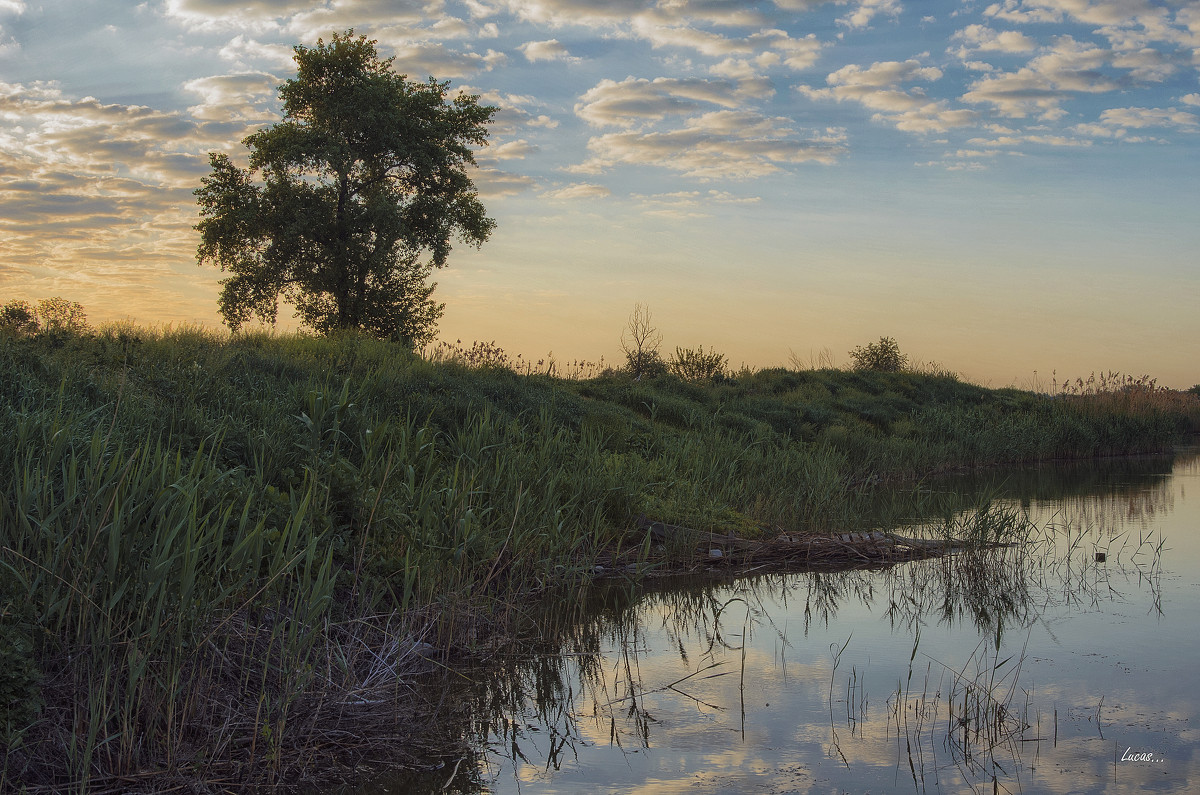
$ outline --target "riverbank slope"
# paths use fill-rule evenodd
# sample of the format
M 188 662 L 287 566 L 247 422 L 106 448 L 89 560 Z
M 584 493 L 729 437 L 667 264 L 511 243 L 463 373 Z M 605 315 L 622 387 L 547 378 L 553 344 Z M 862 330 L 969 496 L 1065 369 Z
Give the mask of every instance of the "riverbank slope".
M 1103 456 L 1165 449 L 1200 426 L 1200 399 L 1140 381 L 1096 394 L 1050 396 L 966 384 L 947 374 L 764 370 L 693 383 L 666 376 L 638 381 L 616 372 L 578 381 L 453 358 L 433 362 L 391 344 L 357 337 L 241 336 L 115 326 L 93 333 L 0 337 L 0 723 L 1 789 L 96 791 L 154 789 L 185 781 L 212 790 L 296 782 L 356 759 L 397 756 L 395 739 L 419 736 L 401 717 L 425 710 L 407 675 L 456 649 L 469 651 L 504 623 L 498 614 L 542 593 L 587 585 L 599 560 L 626 553 L 648 563 L 670 554 L 646 529 L 646 520 L 726 536 L 749 538 L 852 530 L 871 512 L 875 489 L 939 471 L 1050 458 Z

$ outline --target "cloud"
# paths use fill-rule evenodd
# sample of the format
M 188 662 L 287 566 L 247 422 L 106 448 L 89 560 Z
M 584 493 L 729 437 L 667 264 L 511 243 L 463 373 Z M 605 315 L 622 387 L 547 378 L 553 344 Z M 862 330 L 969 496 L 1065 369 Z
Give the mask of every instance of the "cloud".
M 240 67 L 248 70 L 251 65 L 264 65 L 279 71 L 293 70 L 295 66 L 293 49 L 287 45 L 263 43 L 239 34 L 218 51 L 222 58 Z
M 955 53 L 964 60 L 973 52 L 988 52 L 1015 53 L 1030 52 L 1036 48 L 1036 42 L 1024 34 L 1016 31 L 997 31 L 982 24 L 973 24 L 955 33 L 951 39 L 964 43 Z
M 196 213 L 192 191 L 207 168 L 206 148 L 245 126 L 198 120 L 137 105 L 107 104 L 90 97 L 70 98 L 51 83 L 29 84 L 0 84 L 0 237 L 6 241 L 0 252 L 0 272 L 20 273 L 25 289 L 63 293 L 157 289 L 173 263 L 194 261 L 195 240 L 191 228 Z M 159 294 L 160 307 L 171 300 Z
M 646 3 L 641 0 L 501 0 L 496 6 L 508 10 L 522 20 L 559 26 L 568 25 L 591 25 L 599 23 L 616 23 L 646 10 Z
M 1163 141 L 1158 137 L 1130 134 L 1130 130 L 1146 130 L 1155 128 L 1186 133 L 1200 133 L 1200 117 L 1190 111 L 1174 108 L 1125 107 L 1105 109 L 1096 122 L 1075 125 L 1072 129 L 1076 134 L 1119 141 L 1125 143 L 1137 143 Z
M 250 72 L 241 74 L 221 75 L 193 79 L 183 84 L 184 89 L 201 96 L 202 102 L 187 109 L 195 119 L 247 122 L 251 123 L 278 119 L 281 111 L 275 90 L 282 81 L 270 74 L 259 72 Z
M 531 190 L 536 186 L 534 180 L 530 177 L 485 167 L 481 167 L 470 175 L 479 195 L 483 198 L 496 198 L 515 195 Z
M 914 81 L 936 81 L 942 77 L 942 71 L 935 67 L 923 67 L 918 60 L 911 59 L 903 62 L 891 61 L 873 63 L 866 70 L 854 63 L 827 75 L 827 83 L 833 86 L 844 86 L 850 88 L 876 88 Z
M 1132 78 L 1139 81 L 1161 82 L 1178 70 L 1178 65 L 1158 50 L 1146 47 L 1135 51 L 1119 52 L 1114 54 L 1112 61 L 1114 67 L 1128 70 Z
M 524 134 L 530 128 L 552 129 L 559 126 L 559 121 L 544 114 L 535 115 L 526 107 L 534 107 L 540 109 L 540 102 L 533 96 L 478 89 L 466 84 L 461 84 L 456 87 L 458 93 L 477 95 L 481 104 L 494 106 L 500 108 L 489 127 L 493 139 Z
M 279 20 L 288 18 L 311 7 L 310 0 L 202 0 L 167 0 L 162 11 L 166 17 L 192 28 L 207 29 L 236 29 L 262 31 L 278 28 Z
M 939 68 L 924 66 L 914 58 L 903 62 L 895 61 L 877 62 L 866 68 L 850 64 L 826 76 L 828 88 L 816 89 L 802 84 L 796 88 L 803 96 L 816 100 L 854 101 L 876 112 L 872 117 L 873 121 L 890 124 L 903 131 L 918 133 L 942 132 L 950 128 L 973 124 L 979 116 L 974 110 L 952 108 L 947 101 L 930 99 L 921 88 L 903 89 L 902 84 L 920 81 L 933 82 L 940 80 L 944 74 Z
M 555 200 L 569 200 L 605 198 L 611 196 L 611 190 L 604 186 L 591 183 L 576 183 L 565 187 L 544 192 L 540 195 L 544 198 Z
M 755 8 L 753 3 L 733 2 L 726 0 L 664 0 L 660 2 L 647 2 L 643 0 L 501 0 L 494 5 L 512 12 L 522 20 L 555 26 L 604 24 L 618 27 L 634 19 L 654 24 L 671 25 L 684 21 L 707 26 L 752 26 L 765 22 L 764 14 Z
M 902 9 L 900 0 L 860 0 L 852 12 L 838 19 L 838 23 L 850 28 L 862 28 L 869 27 L 871 22 L 878 16 L 882 15 L 894 18 L 898 17 Z
M 1100 115 L 1100 123 L 1111 128 L 1140 129 L 1153 127 L 1172 128 L 1191 132 L 1200 131 L 1200 117 L 1193 113 L 1175 108 L 1160 108 L 1127 107 L 1106 109 Z
M 810 67 L 824 46 L 813 33 L 796 38 L 784 30 L 768 27 L 769 16 L 756 8 L 754 3 L 736 3 L 725 0 L 664 0 L 654 3 L 636 0 L 504 0 L 496 5 L 525 21 L 556 27 L 590 27 L 602 35 L 643 40 L 655 48 L 684 49 L 706 58 L 738 58 L 745 62 L 767 56 L 770 64 L 798 71 Z M 760 28 L 744 36 L 726 36 L 711 27 Z M 547 42 L 531 42 L 522 46 L 522 51 L 537 44 L 562 46 L 552 38 Z M 895 0 L 869 0 L 863 5 L 891 5 Z M 725 74 L 738 67 L 738 63 L 725 64 Z
M 1200 46 L 1200 26 L 1195 25 L 1197 10 L 1193 3 L 1183 2 L 1162 5 L 1146 0 L 1006 0 L 986 7 L 985 16 L 1022 24 L 1074 22 L 1092 27 L 1096 33 L 1107 38 L 1114 50 L 1123 52 L 1144 50 L 1151 41 L 1192 49 Z
M 639 202 L 639 208 L 643 214 L 678 219 L 705 218 L 712 217 L 716 208 L 720 206 L 756 204 L 762 202 L 761 197 L 753 196 L 739 196 L 726 191 L 713 189 L 706 191 L 680 191 L 650 195 L 633 195 Z
M 948 129 L 972 125 L 978 121 L 979 115 L 976 111 L 968 109 L 952 109 L 942 100 L 898 113 L 873 115 L 872 120 L 890 124 L 903 131 L 923 134 L 944 132 Z
M 1061 12 L 1054 9 L 1025 4 L 1020 0 L 1003 0 L 1003 2 L 990 4 L 984 11 L 985 16 L 1018 23 L 1049 23 L 1061 21 L 1062 16 Z
M 1030 144 L 1060 147 L 1087 147 L 1092 145 L 1092 141 L 1084 139 L 1065 136 L 1037 134 L 1023 134 L 1005 135 L 992 138 L 970 138 L 966 143 L 971 146 L 990 147 L 1013 147 Z
M 806 70 L 815 63 L 823 49 L 829 45 L 818 40 L 814 33 L 795 38 L 786 31 L 778 29 L 763 29 L 742 37 L 730 37 L 684 25 L 661 25 L 644 16 L 633 19 L 632 30 L 634 35 L 647 41 L 655 48 L 679 48 L 691 50 L 703 56 L 731 60 L 740 55 L 742 63 L 754 59 L 764 66 L 782 66 L 794 71 Z
M 574 108 L 576 115 L 594 126 L 632 126 L 673 116 L 692 114 L 709 104 L 725 108 L 737 108 L 750 96 L 761 94 L 762 86 L 756 82 L 740 83 L 692 78 L 656 78 L 652 80 L 628 77 L 622 81 L 603 80 L 584 94 Z
M 531 62 L 548 61 L 556 61 L 579 62 L 581 59 L 571 57 L 567 48 L 555 39 L 526 42 L 516 48 L 523 53 L 527 61 Z
M 1104 73 L 1103 68 L 1111 59 L 1111 51 L 1090 44 L 1078 42 L 1070 36 L 1060 36 L 1052 47 L 1016 71 L 991 74 L 973 83 L 961 99 L 972 104 L 990 104 L 1003 115 L 1018 119 L 1035 113 L 1047 119 L 1059 118 L 1066 112 L 1061 109 L 1062 103 L 1076 94 L 1098 94 L 1117 90 L 1120 86 L 1118 82 Z
M 629 131 L 602 135 L 589 140 L 590 159 L 569 170 L 581 173 L 601 173 L 619 165 L 651 165 L 700 179 L 749 179 L 779 172 L 786 166 L 807 162 L 832 163 L 845 151 L 845 132 L 837 129 L 805 134 L 793 128 L 790 119 L 764 117 L 752 111 L 712 111 L 687 120 L 682 128 L 659 131 Z
M 523 139 L 509 141 L 497 146 L 491 147 L 487 150 L 490 157 L 498 160 L 519 159 L 523 159 L 528 155 L 539 151 L 539 147 L 531 144 L 527 141 Z
M 164 10 L 166 16 L 189 27 L 209 30 L 278 31 L 306 40 L 352 27 L 360 32 L 375 31 L 386 28 L 425 26 L 428 22 L 446 19 L 443 0 L 331 0 L 325 3 L 315 3 L 311 0 L 167 0 Z
M 428 76 L 436 76 L 439 80 L 472 76 L 491 69 L 496 65 L 503 62 L 504 55 L 490 51 L 484 56 L 474 52 L 458 52 L 450 49 L 440 42 L 411 42 L 399 41 L 391 48 L 395 58 L 392 69 L 399 74 L 407 75 L 410 80 L 422 81 Z

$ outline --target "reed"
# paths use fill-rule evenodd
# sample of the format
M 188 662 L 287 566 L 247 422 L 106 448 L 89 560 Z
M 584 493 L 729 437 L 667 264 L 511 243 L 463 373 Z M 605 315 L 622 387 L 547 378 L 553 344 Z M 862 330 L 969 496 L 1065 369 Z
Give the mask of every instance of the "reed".
M 476 653 L 529 595 L 585 584 L 614 552 L 637 550 L 642 563 L 657 554 L 636 516 L 738 535 L 845 528 L 868 521 L 873 489 L 946 468 L 1169 444 L 1183 429 L 1176 407 L 1131 411 L 1119 403 L 1086 405 L 1007 390 L 992 392 L 942 375 L 766 370 L 695 384 L 667 376 L 637 381 L 588 363 L 515 365 L 493 345 L 415 352 L 353 334 L 321 338 L 253 333 L 230 337 L 190 327 L 149 329 L 122 324 L 76 333 L 0 334 L 0 582 L 3 787 L 85 792 L 143 783 L 218 780 L 244 786 L 296 780 L 327 763 L 333 750 L 368 754 L 346 727 L 370 724 L 413 700 L 408 673 L 428 663 L 418 648 Z

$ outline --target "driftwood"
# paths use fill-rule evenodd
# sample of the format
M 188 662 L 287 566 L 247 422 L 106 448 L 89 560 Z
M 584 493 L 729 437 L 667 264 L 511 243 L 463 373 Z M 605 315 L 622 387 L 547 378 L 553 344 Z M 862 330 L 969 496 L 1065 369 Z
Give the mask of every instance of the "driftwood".
M 653 520 L 640 515 L 636 521 L 638 529 L 648 533 L 655 542 L 677 548 L 691 548 L 695 559 L 716 564 L 772 563 L 823 566 L 849 566 L 879 564 L 930 557 L 957 551 L 961 547 L 952 541 L 913 538 L 886 531 L 850 532 L 829 534 L 783 533 L 765 539 L 748 539 L 733 535 L 712 533 Z

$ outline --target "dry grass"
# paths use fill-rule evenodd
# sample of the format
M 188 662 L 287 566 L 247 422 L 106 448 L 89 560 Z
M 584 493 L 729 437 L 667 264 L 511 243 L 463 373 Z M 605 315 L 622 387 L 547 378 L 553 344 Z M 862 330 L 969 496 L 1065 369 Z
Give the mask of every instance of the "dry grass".
M 1085 379 L 1081 377 L 1058 384 L 1056 379 L 1053 385 L 1054 393 L 1083 412 L 1098 416 L 1128 415 L 1133 416 L 1174 415 L 1185 419 L 1193 432 L 1200 431 L 1200 397 L 1192 393 L 1159 386 L 1156 379 L 1148 375 L 1136 376 L 1115 371 L 1107 371 L 1097 374 L 1093 372 Z

